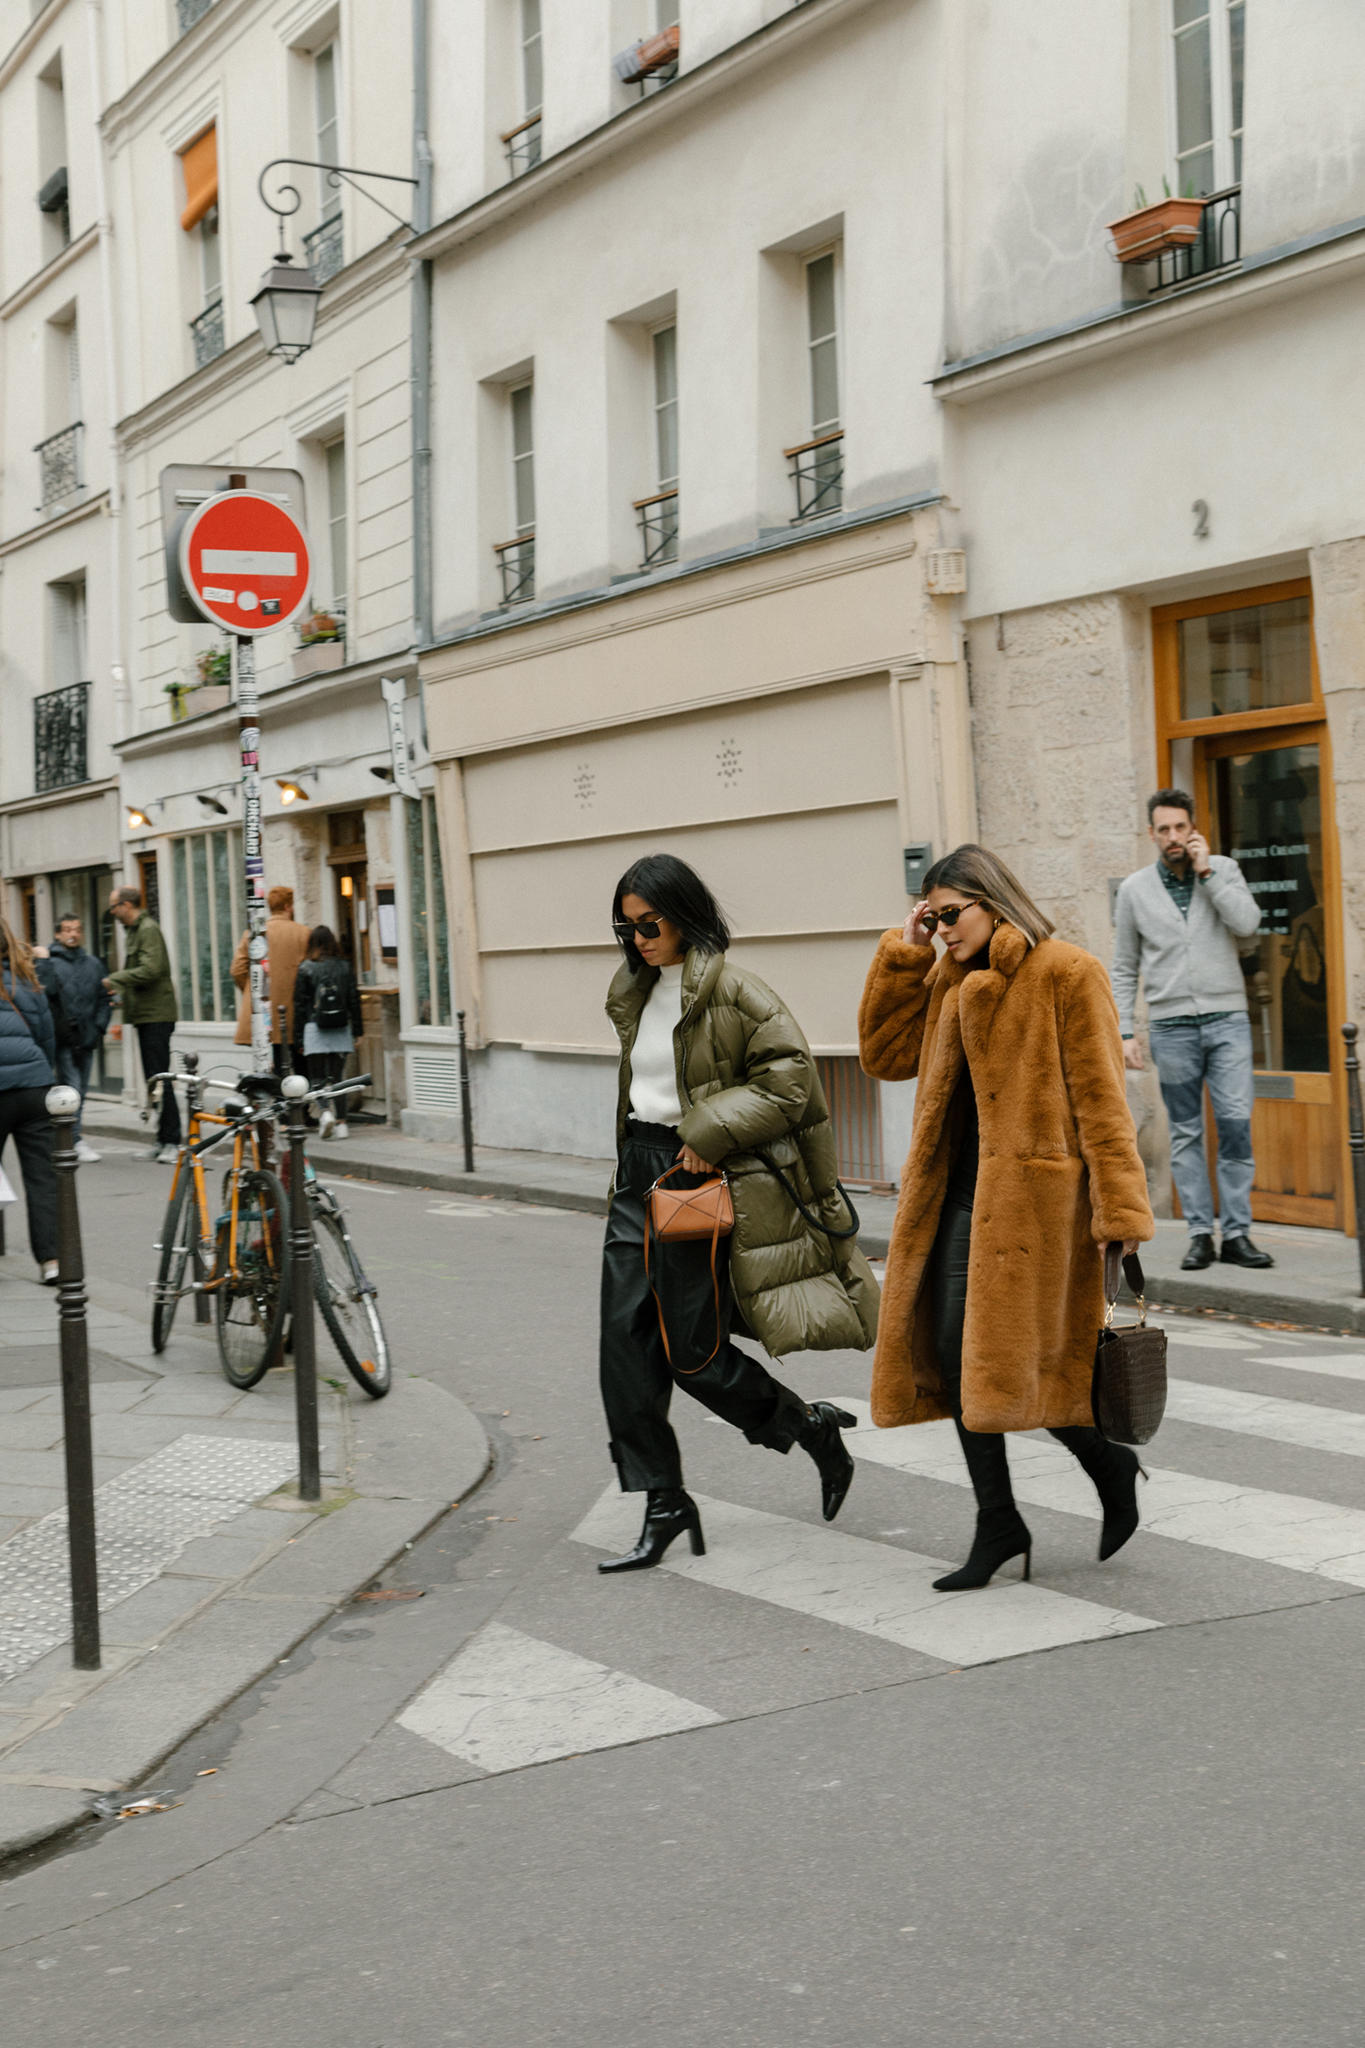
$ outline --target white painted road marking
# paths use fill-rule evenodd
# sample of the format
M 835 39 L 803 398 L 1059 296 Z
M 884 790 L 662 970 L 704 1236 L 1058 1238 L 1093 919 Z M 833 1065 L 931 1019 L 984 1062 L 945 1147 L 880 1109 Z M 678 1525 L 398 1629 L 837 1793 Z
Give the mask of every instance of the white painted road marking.
M 449 1752 L 494 1773 L 718 1723 L 723 1718 L 708 1708 L 493 1621 L 484 1626 L 398 1718 L 400 1725 Z
M 1286 1369 L 1319 1373 L 1324 1375 L 1365 1382 L 1365 1354 L 1342 1352 L 1327 1354 L 1287 1354 L 1270 1357 L 1258 1356 L 1256 1363 Z
M 952 1567 L 943 1561 L 803 1522 L 697 1495 L 709 1552 L 695 1559 L 680 1541 L 667 1555 L 664 1566 L 694 1581 L 887 1640 L 956 1666 L 984 1663 L 1073 1643 L 1157 1628 L 1157 1622 L 1019 1581 L 1017 1576 L 968 1595 L 935 1593 L 931 1581 Z M 638 1533 L 639 1501 L 609 1487 L 573 1534 L 575 1540 L 606 1550 L 627 1549 Z
M 1170 1419 L 1249 1435 L 1303 1448 L 1360 1457 L 1365 1455 L 1365 1414 L 1179 1379 L 1170 1379 L 1166 1415 Z
M 1246 1487 L 1149 1466 L 1150 1484 L 1138 1486 L 1143 1531 L 1365 1588 L 1365 1511 L 1340 1507 L 1311 1498 Z M 861 1427 L 846 1439 L 856 1457 L 965 1488 L 970 1483 L 951 1422 L 938 1422 L 888 1430 Z M 1009 1457 L 1017 1501 L 1099 1519 L 1100 1509 L 1092 1486 L 1069 1453 L 1051 1441 L 1029 1435 L 1013 1435 Z M 842 1404 L 866 1419 L 868 1404 L 855 1398 L 842 1398 Z

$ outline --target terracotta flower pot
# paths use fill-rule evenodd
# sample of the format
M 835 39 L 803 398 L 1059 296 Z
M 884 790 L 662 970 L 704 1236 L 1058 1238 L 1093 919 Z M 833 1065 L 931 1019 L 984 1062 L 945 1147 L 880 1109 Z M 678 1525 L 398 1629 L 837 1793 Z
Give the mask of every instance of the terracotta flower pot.
M 327 671 L 338 669 L 344 665 L 346 657 L 345 641 L 339 639 L 312 642 L 295 650 L 292 657 L 293 673 L 296 679 Z
M 1163 198 L 1160 202 L 1143 208 L 1108 225 L 1113 239 L 1113 253 L 1121 263 L 1144 262 L 1169 249 L 1191 245 L 1198 239 L 1205 201 L 1201 198 Z

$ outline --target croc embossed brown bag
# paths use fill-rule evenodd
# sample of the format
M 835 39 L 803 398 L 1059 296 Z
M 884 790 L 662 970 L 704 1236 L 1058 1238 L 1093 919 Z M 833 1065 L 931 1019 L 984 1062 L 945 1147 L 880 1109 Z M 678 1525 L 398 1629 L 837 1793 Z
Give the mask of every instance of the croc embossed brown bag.
M 1121 1245 L 1109 1243 L 1104 1254 L 1105 1323 L 1098 1333 L 1092 1383 L 1092 1408 L 1095 1425 L 1108 1440 L 1134 1446 L 1148 1443 L 1163 1419 L 1167 1396 L 1166 1332 L 1146 1323 L 1145 1278 L 1136 1253 L 1121 1259 Z M 1138 1303 L 1139 1319 L 1137 1325 L 1114 1329 L 1113 1320 L 1118 1298 L 1120 1264 Z

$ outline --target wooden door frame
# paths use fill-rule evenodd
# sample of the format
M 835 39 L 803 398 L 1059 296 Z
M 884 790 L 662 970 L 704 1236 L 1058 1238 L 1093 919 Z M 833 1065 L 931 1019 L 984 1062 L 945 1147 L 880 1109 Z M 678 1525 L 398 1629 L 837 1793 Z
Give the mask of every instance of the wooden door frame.
M 1323 844 L 1324 918 L 1329 978 L 1329 1052 L 1333 1118 L 1338 1132 L 1337 1227 L 1352 1235 L 1356 1227 L 1348 1132 L 1345 1123 L 1345 1049 L 1340 1027 L 1346 1018 L 1345 950 L 1342 917 L 1342 885 L 1331 736 L 1322 694 L 1312 619 L 1312 583 L 1308 577 L 1153 608 L 1152 619 L 1158 766 L 1164 784 L 1172 773 L 1172 742 L 1246 739 L 1250 752 L 1274 745 L 1313 744 L 1318 745 Z M 1302 704 L 1203 719 L 1185 719 L 1180 716 L 1177 626 L 1182 620 L 1300 597 L 1309 598 L 1311 697 Z M 1191 792 L 1208 813 L 1211 797 L 1207 787 Z M 1197 755 L 1208 779 L 1208 753 L 1197 747 Z

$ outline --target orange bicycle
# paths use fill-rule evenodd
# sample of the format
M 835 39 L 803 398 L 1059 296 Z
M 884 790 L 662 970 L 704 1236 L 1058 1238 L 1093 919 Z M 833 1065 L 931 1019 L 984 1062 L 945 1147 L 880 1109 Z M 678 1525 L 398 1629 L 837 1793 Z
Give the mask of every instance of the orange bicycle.
M 152 1076 L 148 1088 L 186 1086 L 185 1136 L 179 1149 L 161 1236 L 159 1269 L 153 1287 L 151 1335 L 154 1352 L 162 1352 L 168 1342 L 180 1299 L 201 1292 L 213 1297 L 217 1341 L 224 1374 L 233 1386 L 246 1390 L 258 1382 L 278 1355 L 289 1305 L 289 1232 L 287 1199 L 278 1177 L 268 1166 L 264 1133 L 276 1115 L 280 1081 L 273 1075 L 240 1075 L 215 1112 L 203 1107 L 203 1088 L 194 1055 L 187 1055 L 184 1072 Z M 214 1150 L 231 1142 L 232 1156 L 223 1176 L 218 1213 L 212 1213 L 205 1162 Z

